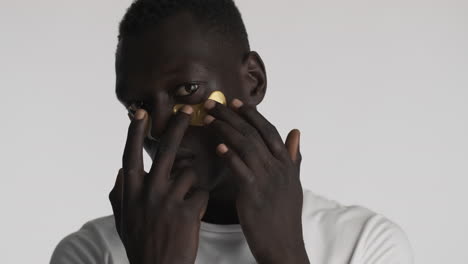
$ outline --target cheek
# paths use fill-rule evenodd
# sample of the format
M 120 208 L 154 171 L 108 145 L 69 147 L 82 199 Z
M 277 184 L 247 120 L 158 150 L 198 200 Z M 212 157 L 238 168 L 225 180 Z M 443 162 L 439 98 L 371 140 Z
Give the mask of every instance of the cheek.
M 234 98 L 244 98 L 246 94 L 245 93 L 244 84 L 241 78 L 240 73 L 237 74 L 233 73 L 232 69 L 229 69 L 229 73 L 218 77 L 212 81 L 212 89 L 221 91 L 226 97 L 228 103 Z

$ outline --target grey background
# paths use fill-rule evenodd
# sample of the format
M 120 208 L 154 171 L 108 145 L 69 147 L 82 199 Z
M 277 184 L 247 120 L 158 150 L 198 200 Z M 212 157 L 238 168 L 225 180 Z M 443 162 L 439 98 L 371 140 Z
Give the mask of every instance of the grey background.
M 238 0 L 249 33 L 252 48 L 260 53 L 266 63 L 269 85 L 266 97 L 259 109 L 280 131 L 284 138 L 292 127 L 302 130 L 301 149 L 303 154 L 302 177 L 303 185 L 317 193 L 345 204 L 360 204 L 385 215 L 399 224 L 406 232 L 413 246 L 417 263 L 464 263 L 468 257 L 468 220 L 466 191 L 468 171 L 468 105 L 468 2 L 451 0 L 360 1 L 328 0 L 252 1 Z M 2 1 L 0 5 L 0 76 L 1 119 L 0 250 L 2 263 L 47 263 L 54 248 L 61 238 L 79 228 L 85 221 L 112 213 L 107 197 L 120 166 L 128 123 L 126 113 L 114 96 L 114 56 L 118 22 L 131 1 L 124 0 L 78 1 L 63 0 L 19 1 Z

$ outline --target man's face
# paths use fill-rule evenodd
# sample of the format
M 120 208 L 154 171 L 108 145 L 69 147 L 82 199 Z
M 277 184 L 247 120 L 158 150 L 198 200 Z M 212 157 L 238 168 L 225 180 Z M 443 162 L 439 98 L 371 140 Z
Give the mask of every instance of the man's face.
M 219 90 L 224 93 L 228 103 L 234 98 L 243 98 L 245 94 L 242 84 L 240 71 L 243 55 L 228 51 L 225 46 L 220 43 L 218 38 L 212 36 L 187 13 L 182 13 L 171 17 L 153 29 L 134 37 L 126 37 L 121 48 L 119 68 L 117 72 L 117 95 L 119 99 L 126 107 L 143 105 L 151 117 L 151 136 L 156 139 L 160 138 L 169 122 L 175 104 L 196 104 L 203 103 L 212 91 Z M 194 157 L 191 162 L 182 159 L 174 161 L 174 171 L 183 164 L 193 166 L 199 179 L 198 186 L 213 190 L 215 186 L 218 191 L 232 186 L 229 179 L 227 167 L 217 155 L 215 151 L 216 145 L 222 142 L 213 132 L 202 126 L 189 126 L 180 145 L 180 153 L 192 153 Z M 154 158 L 158 142 L 147 139 L 145 143 L 145 148 L 149 155 Z

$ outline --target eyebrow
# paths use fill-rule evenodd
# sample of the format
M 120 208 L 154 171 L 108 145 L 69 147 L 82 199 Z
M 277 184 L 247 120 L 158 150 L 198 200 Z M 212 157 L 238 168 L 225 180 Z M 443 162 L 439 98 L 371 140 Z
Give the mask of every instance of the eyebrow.
M 197 71 L 210 71 L 209 67 L 206 66 L 206 61 L 204 64 L 202 61 L 198 60 L 192 60 L 192 61 L 184 63 L 174 63 L 168 67 L 169 68 L 161 72 L 162 75 L 175 75 L 184 71 L 188 70 L 190 71 L 194 69 Z
M 162 75 L 173 75 L 178 73 L 182 71 L 182 68 L 185 66 L 182 64 L 179 64 L 175 65 L 170 65 L 172 66 L 168 68 L 161 72 Z

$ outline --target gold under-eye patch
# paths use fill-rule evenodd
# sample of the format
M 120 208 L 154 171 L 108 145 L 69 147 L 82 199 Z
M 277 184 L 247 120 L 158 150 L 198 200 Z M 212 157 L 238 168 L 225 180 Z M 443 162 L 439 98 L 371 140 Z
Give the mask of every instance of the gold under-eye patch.
M 191 117 L 190 125 L 195 126 L 202 126 L 204 125 L 203 121 L 205 117 L 207 114 L 204 108 L 204 103 L 206 102 L 201 102 L 203 103 L 192 105 L 191 105 L 194 111 L 192 114 L 192 119 Z M 213 91 L 208 98 L 209 99 L 213 100 L 221 104 L 226 105 L 226 99 L 224 95 L 221 91 Z M 173 112 L 174 114 L 178 112 L 178 110 L 185 104 L 176 104 L 173 108 Z

